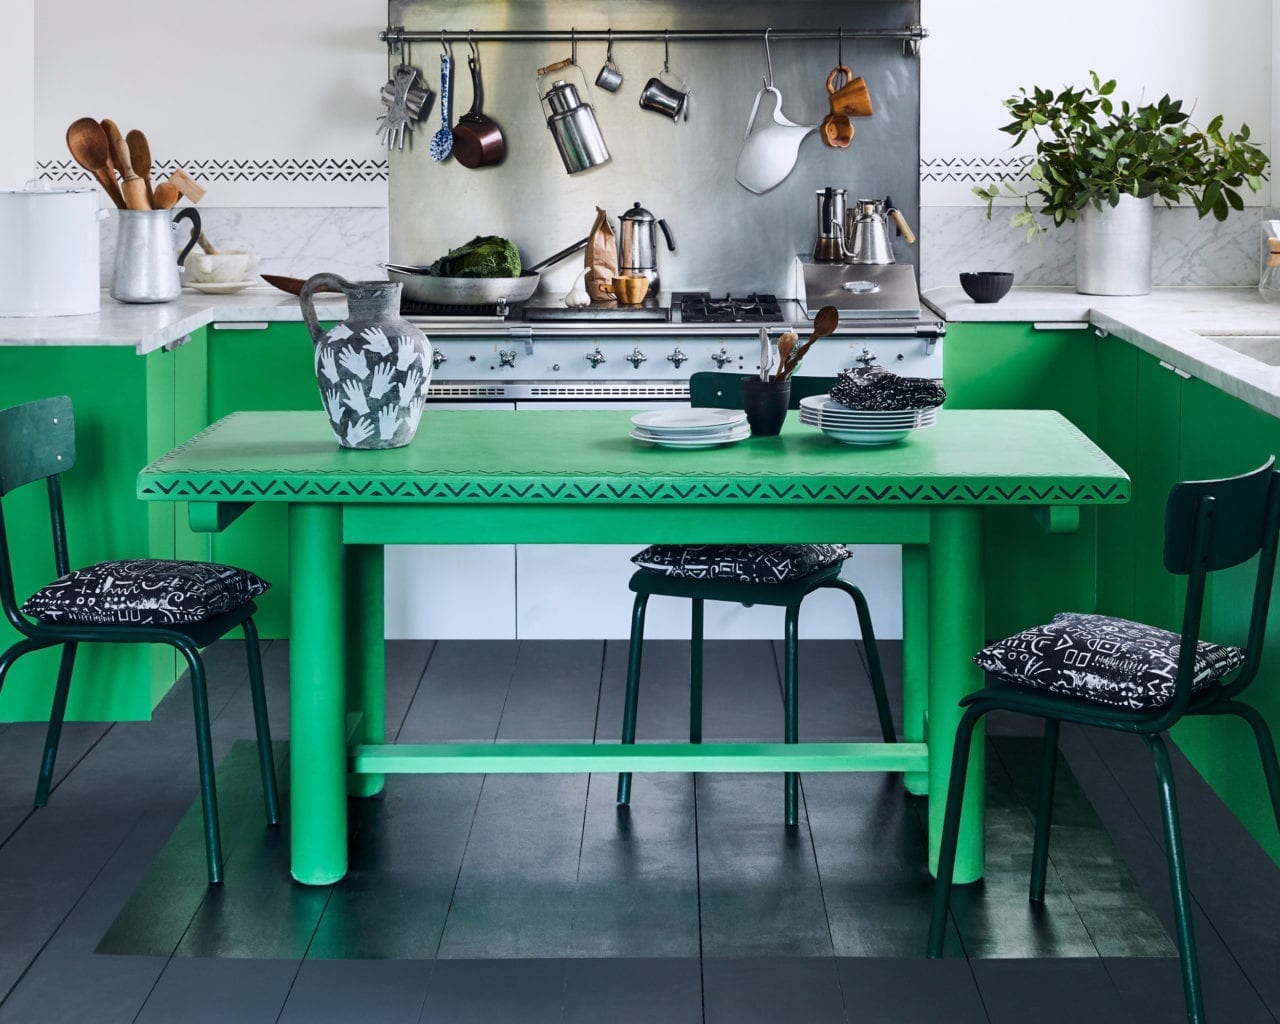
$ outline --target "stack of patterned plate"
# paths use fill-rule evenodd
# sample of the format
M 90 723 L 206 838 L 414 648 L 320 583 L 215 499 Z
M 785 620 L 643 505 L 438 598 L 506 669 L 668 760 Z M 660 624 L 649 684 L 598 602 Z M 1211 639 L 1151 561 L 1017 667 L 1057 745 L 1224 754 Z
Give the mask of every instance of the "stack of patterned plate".
M 745 412 L 738 410 L 703 408 L 676 408 L 647 411 L 630 418 L 634 428 L 630 435 L 634 439 L 671 448 L 706 448 L 739 442 L 749 436 L 750 432 Z
M 891 444 L 904 438 L 913 429 L 933 425 L 936 419 L 937 407 L 901 410 L 855 410 L 843 405 L 823 394 L 802 398 L 799 405 L 801 422 L 817 427 L 829 436 L 844 443 L 868 446 Z

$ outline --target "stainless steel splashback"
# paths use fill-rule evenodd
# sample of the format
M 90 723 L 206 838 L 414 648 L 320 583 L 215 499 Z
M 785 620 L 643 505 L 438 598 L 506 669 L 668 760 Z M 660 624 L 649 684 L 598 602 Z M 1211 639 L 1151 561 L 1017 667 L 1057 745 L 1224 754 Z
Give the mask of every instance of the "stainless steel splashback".
M 527 264 L 536 262 L 588 233 L 599 205 L 614 219 L 636 201 L 672 226 L 678 252 L 660 246 L 659 266 L 665 289 L 719 292 L 755 290 L 787 294 L 793 257 L 811 250 L 815 236 L 814 191 L 828 185 L 847 188 L 851 198 L 891 196 L 913 225 L 919 223 L 919 57 L 906 56 L 901 41 L 843 40 L 844 63 L 868 82 L 875 116 L 855 119 L 856 134 L 848 150 L 827 149 L 814 131 L 802 144 L 796 168 L 780 186 L 757 196 L 735 182 L 735 168 L 754 96 L 766 72 L 764 44 L 755 40 L 671 42 L 669 63 L 693 91 L 689 119 L 676 124 L 637 105 L 640 90 L 663 66 L 662 42 L 614 42 L 613 54 L 625 80 L 616 94 L 594 87 L 594 78 L 605 58 L 605 43 L 578 43 L 577 55 L 612 161 L 572 177 L 563 170 L 535 89 L 535 70 L 569 55 L 569 42 L 486 42 L 480 44 L 486 112 L 502 125 L 508 154 L 500 166 L 469 171 L 454 160 L 436 164 L 429 155 L 429 138 L 440 125 L 438 98 L 404 150 L 390 151 L 389 246 L 393 262 L 427 263 L 478 234 L 503 234 L 516 242 Z M 919 21 L 919 0 L 813 0 L 667 3 L 644 0 L 396 0 L 390 4 L 390 22 L 418 31 L 618 29 L 865 28 L 901 29 Z M 783 111 L 793 122 L 817 125 L 829 111 L 825 79 L 837 62 L 837 40 L 775 40 L 771 42 L 775 83 L 784 97 Z M 472 102 L 465 43 L 454 44 L 453 122 Z M 411 59 L 438 92 L 440 43 L 413 42 Z M 576 259 L 543 274 L 542 292 L 562 294 L 582 262 Z M 915 248 L 894 240 L 899 261 L 916 263 Z

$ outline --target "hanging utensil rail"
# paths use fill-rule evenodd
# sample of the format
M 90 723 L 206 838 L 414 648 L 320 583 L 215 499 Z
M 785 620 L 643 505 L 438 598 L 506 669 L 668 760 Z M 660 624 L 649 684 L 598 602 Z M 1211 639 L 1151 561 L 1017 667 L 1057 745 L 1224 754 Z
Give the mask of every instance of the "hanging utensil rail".
M 609 41 L 662 41 L 666 40 L 703 41 L 738 41 L 763 39 L 767 30 L 772 40 L 901 40 L 908 55 L 918 55 L 919 43 L 928 36 L 928 31 L 918 23 L 899 29 L 683 29 L 511 30 L 435 31 L 406 29 L 402 26 L 389 26 L 378 35 L 396 53 L 403 42 L 528 42 Z

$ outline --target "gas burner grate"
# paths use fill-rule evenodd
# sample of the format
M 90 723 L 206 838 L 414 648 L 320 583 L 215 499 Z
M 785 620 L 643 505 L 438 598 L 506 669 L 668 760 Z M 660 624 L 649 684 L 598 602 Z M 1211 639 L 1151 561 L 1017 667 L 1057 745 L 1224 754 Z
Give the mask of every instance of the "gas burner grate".
M 714 298 L 708 293 L 678 293 L 672 297 L 680 309 L 682 323 L 765 323 L 782 322 L 784 318 L 776 295 L 752 292 L 743 298 L 727 295 L 723 298 Z
M 401 314 L 405 316 L 470 317 L 495 317 L 506 318 L 511 309 L 505 304 L 487 304 L 453 305 L 421 302 L 401 297 Z

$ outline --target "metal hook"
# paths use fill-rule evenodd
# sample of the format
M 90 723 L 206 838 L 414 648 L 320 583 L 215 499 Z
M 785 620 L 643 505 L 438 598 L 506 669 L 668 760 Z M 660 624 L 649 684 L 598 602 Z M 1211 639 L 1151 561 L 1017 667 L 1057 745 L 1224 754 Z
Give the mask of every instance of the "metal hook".
M 612 54 L 612 31 L 610 27 L 607 36 L 607 44 L 606 63 L 608 64 L 613 62 Z
M 444 55 L 448 56 L 450 52 L 446 39 L 446 30 L 442 29 L 440 33 L 440 41 Z
M 664 72 L 669 72 L 669 29 L 664 29 Z
M 837 66 L 843 66 L 842 46 L 843 40 L 843 31 L 842 27 L 838 27 L 838 55 Z
M 768 72 L 768 85 L 771 89 L 774 84 L 774 74 L 772 65 L 770 44 L 769 39 L 769 34 L 771 31 L 771 27 L 765 29 L 764 34 L 764 43 L 765 47 Z
M 467 42 L 470 49 L 472 58 L 478 63 L 479 57 L 478 48 L 473 38 L 473 30 L 469 29 L 467 31 Z
M 576 55 L 576 28 L 571 26 L 571 63 L 575 65 L 577 64 Z

